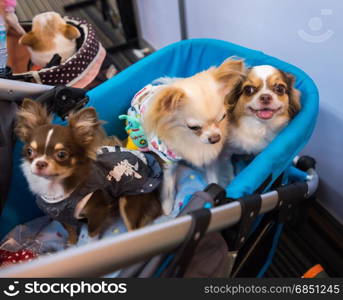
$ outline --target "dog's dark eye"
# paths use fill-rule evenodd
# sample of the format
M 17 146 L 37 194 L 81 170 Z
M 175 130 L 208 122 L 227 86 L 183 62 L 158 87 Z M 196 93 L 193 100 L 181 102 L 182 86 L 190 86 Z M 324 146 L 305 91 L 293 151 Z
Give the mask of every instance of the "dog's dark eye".
M 34 156 L 34 150 L 30 147 L 26 149 L 26 153 L 27 157 L 31 158 L 32 157 Z
M 193 126 L 187 125 L 189 129 L 194 130 L 192 131 L 196 131 L 201 130 L 201 126 Z
M 222 117 L 219 122 L 225 119 L 226 115 L 226 112 Z
M 276 86 L 275 84 L 274 91 L 275 93 L 279 95 L 283 95 L 286 91 L 286 87 L 285 86 L 281 84 L 277 84 Z
M 65 151 L 58 151 L 56 154 L 57 159 L 61 161 L 64 160 L 66 160 L 68 157 L 68 153 Z
M 251 96 L 252 95 L 256 92 L 256 88 L 253 86 L 247 85 L 249 86 L 245 86 L 244 88 L 244 92 L 247 96 Z

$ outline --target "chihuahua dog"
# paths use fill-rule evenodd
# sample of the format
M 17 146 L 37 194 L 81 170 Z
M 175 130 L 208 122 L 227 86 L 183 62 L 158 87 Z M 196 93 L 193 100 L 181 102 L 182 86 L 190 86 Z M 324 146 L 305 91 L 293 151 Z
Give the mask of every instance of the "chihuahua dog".
M 32 30 L 22 36 L 19 40 L 19 44 L 27 46 L 31 56 L 31 60 L 34 65 L 43 68 L 51 61 L 55 54 L 58 54 L 61 58 L 60 63 L 63 63 L 76 52 L 76 39 L 80 37 L 80 31 L 74 26 L 66 23 L 66 22 L 57 12 L 46 12 L 35 16 L 32 21 Z
M 295 79 L 293 75 L 284 72 L 269 65 L 260 65 L 247 70 L 247 73 L 243 80 L 239 81 L 228 98 L 230 122 L 230 130 L 229 147 L 233 153 L 240 154 L 248 154 L 255 155 L 262 151 L 301 109 L 300 96 L 300 92 L 294 88 Z
M 147 145 L 143 151 L 151 151 L 158 155 L 164 163 L 164 175 L 161 200 L 164 213 L 169 214 L 173 207 L 175 195 L 176 168 L 180 159 L 196 167 L 204 169 L 209 182 L 217 182 L 217 176 L 215 171 L 214 164 L 227 138 L 228 126 L 226 97 L 242 75 L 244 65 L 241 60 L 228 59 L 218 67 L 213 67 L 188 78 L 163 79 L 161 85 L 148 85 L 135 95 L 128 113 L 135 116 L 140 119 L 146 136 Z
M 162 180 L 162 170 L 152 155 L 128 150 L 117 145 L 113 147 L 111 144 L 118 144 L 119 140 L 107 138 L 102 129 L 94 108 L 85 108 L 76 113 L 71 115 L 67 126 L 51 124 L 51 117 L 42 105 L 26 98 L 17 114 L 16 133 L 24 143 L 22 169 L 29 184 L 29 188 L 36 196 L 37 205 L 49 216 L 65 225 L 69 232 L 69 243 L 75 243 L 80 220 L 86 220 L 88 224 L 88 230 L 91 237 L 98 236 L 105 228 L 109 220 L 113 218 L 115 212 L 119 211 L 129 231 L 144 226 L 161 214 L 161 206 L 154 191 Z

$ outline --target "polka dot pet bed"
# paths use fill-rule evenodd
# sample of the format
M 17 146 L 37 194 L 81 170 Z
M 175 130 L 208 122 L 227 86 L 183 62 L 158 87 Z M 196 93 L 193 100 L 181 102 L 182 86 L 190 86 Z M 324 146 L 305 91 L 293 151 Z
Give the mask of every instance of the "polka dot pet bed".
M 65 18 L 68 23 L 77 27 L 81 33 L 81 37 L 77 41 L 77 49 L 76 53 L 63 63 L 55 66 L 43 68 L 37 71 L 31 71 L 20 73 L 15 73 L 10 76 L 10 79 L 23 80 L 41 84 L 52 85 L 62 85 L 71 86 L 79 88 L 83 88 L 90 84 L 97 76 L 101 68 L 106 56 L 106 51 L 101 44 L 96 38 L 94 29 L 90 24 L 83 20 L 77 18 L 65 17 Z

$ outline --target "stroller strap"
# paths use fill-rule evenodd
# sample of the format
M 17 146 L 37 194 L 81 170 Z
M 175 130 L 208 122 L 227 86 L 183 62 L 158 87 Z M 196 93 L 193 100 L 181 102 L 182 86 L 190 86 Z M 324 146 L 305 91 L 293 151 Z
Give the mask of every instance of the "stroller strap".
M 211 214 L 210 210 L 206 208 L 202 208 L 189 213 L 192 217 L 192 222 L 191 227 L 186 237 L 184 242 L 178 250 L 173 260 L 169 266 L 164 272 L 163 277 L 183 277 L 190 262 L 190 257 L 193 257 L 196 248 L 202 238 L 206 232 L 211 219 Z

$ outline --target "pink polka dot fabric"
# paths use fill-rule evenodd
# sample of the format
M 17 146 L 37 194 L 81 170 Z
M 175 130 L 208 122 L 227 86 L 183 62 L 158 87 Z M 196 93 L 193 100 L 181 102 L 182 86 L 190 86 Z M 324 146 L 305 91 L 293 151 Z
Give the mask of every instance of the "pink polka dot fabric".
M 84 39 L 81 46 L 75 54 L 63 63 L 57 66 L 49 68 L 44 68 L 37 72 L 37 73 L 42 84 L 53 85 L 70 85 L 71 81 L 75 82 L 80 75 L 85 71 L 90 64 L 96 57 L 102 46 L 95 36 L 95 32 L 92 26 L 84 20 L 76 18 L 65 17 L 66 21 L 70 24 L 74 25 L 83 31 L 84 35 Z M 33 79 L 35 82 L 40 81 L 36 79 Z

